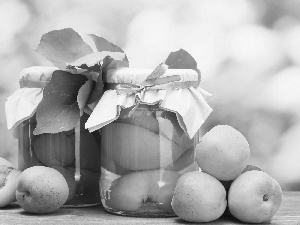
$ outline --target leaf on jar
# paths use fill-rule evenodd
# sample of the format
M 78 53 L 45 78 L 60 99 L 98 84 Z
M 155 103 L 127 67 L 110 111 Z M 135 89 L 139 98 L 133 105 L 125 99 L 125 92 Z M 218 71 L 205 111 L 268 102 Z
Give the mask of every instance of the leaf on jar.
M 57 67 L 61 69 L 65 69 L 68 62 L 69 63 L 74 62 L 80 58 L 86 55 L 93 53 L 92 49 L 89 45 L 85 43 L 79 34 L 69 27 L 64 29 L 51 31 L 43 35 L 38 46 L 39 47 L 35 50 L 44 56 Z
M 98 76 L 96 84 L 94 88 L 91 93 L 89 100 L 88 98 L 88 102 L 87 104 L 89 105 L 93 103 L 94 103 L 101 98 L 104 92 L 104 84 L 102 78 L 102 71 L 101 71 Z
M 78 93 L 81 87 L 86 83 L 87 79 L 84 75 L 78 74 L 74 74 L 64 71 L 58 70 L 53 72 L 51 79 L 47 84 L 44 89 L 43 94 L 43 98 L 37 108 L 36 113 L 37 125 L 33 133 L 36 135 L 44 133 L 56 133 L 73 129 L 79 120 L 80 118 L 80 109 L 77 100 Z
M 118 46 L 112 43 L 101 37 L 99 37 L 93 34 L 89 34 L 88 36 L 90 36 L 94 42 L 96 47 L 99 52 L 105 51 L 116 52 L 120 52 L 124 53 L 124 51 Z
M 85 84 L 81 86 L 78 93 L 77 100 L 79 107 L 80 111 L 80 115 L 82 115 L 85 108 L 86 108 L 87 102 L 91 93 L 95 86 L 95 84 L 96 82 L 92 80 L 87 80 Z
M 169 69 L 192 69 L 198 72 L 198 84 L 200 83 L 201 79 L 201 73 L 199 69 L 197 67 L 197 63 L 195 60 L 186 50 L 181 49 L 175 52 L 171 52 L 167 58 L 165 62 L 169 67 Z
M 87 35 L 90 36 L 94 42 L 97 50 L 100 52 L 104 51 L 115 52 L 119 52 L 124 53 L 124 51 L 118 46 L 112 43 L 101 37 L 91 34 Z M 129 62 L 127 56 L 125 55 L 124 59 L 118 59 L 115 57 L 107 57 L 106 60 L 103 61 L 102 69 L 105 75 L 107 70 L 122 67 L 129 67 Z
M 91 104 L 95 102 L 101 98 L 104 92 L 103 87 L 104 89 L 104 86 L 103 79 L 105 83 L 106 75 L 107 71 L 111 69 L 114 69 L 122 67 L 129 67 L 129 64 L 127 60 L 126 59 L 122 60 L 120 60 L 114 59 L 109 56 L 105 58 L 104 58 L 101 69 L 101 73 L 100 71 L 96 84 L 96 85 L 94 89 L 91 94 L 91 96 L 88 101 L 88 104 Z
M 116 60 L 110 57 L 106 57 L 103 61 L 102 68 L 97 79 L 96 85 L 93 91 L 92 92 L 90 97 L 88 101 L 88 104 L 90 104 L 94 103 L 99 100 L 102 96 L 104 92 L 104 83 L 106 79 L 106 75 L 108 70 L 123 67 L 129 67 L 129 65 L 127 61 L 125 60 Z

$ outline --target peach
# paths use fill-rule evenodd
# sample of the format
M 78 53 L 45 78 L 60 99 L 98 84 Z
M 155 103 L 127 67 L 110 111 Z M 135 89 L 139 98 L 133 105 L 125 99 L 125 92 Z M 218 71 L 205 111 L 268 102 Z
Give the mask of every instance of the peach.
M 47 166 L 51 167 L 56 166 L 66 167 L 75 165 L 75 133 L 60 132 L 62 133 L 50 134 L 43 134 L 39 135 L 35 141 L 34 146 L 34 152 L 39 160 L 43 162 Z M 80 158 L 81 168 L 88 170 L 92 170 L 96 172 L 100 172 L 100 154 L 98 145 L 94 135 L 90 133 L 86 130 L 80 132 Z
M 16 196 L 18 204 L 26 211 L 32 213 L 49 213 L 53 212 L 57 210 L 67 201 L 69 194 L 69 190 L 67 182 L 62 174 L 53 168 L 41 166 L 35 166 L 27 169 L 22 172 L 18 180 L 17 185 Z
M 281 204 L 282 200 L 282 191 L 280 186 L 278 182 L 266 173 L 262 171 L 256 170 L 251 170 L 243 173 L 234 180 L 230 187 L 228 195 L 228 203 L 229 209 L 231 214 L 238 219 L 243 222 L 250 223 L 261 223 L 265 222 L 269 220 L 275 215 L 279 208 Z
M 148 201 L 154 203 L 160 209 L 164 211 L 169 213 L 173 213 L 171 205 L 171 201 L 176 183 L 176 182 L 180 176 L 178 173 L 171 171 L 153 170 L 151 171 L 134 172 L 123 176 L 113 181 L 111 186 L 107 193 L 106 198 L 103 203 L 105 207 L 111 208 L 115 210 L 126 211 L 137 211 L 141 209 Z
M 75 159 L 75 142 L 68 136 L 63 132 L 52 134 L 45 133 L 38 135 L 34 143 L 34 152 L 38 159 L 45 165 L 50 167 L 53 166 L 58 166 L 65 167 L 73 163 Z
M 240 175 L 243 170 L 246 166 L 247 161 L 250 155 L 250 150 L 249 145 L 245 137 L 238 131 L 232 127 L 225 125 L 218 125 L 213 128 L 207 133 L 203 136 L 200 142 L 196 147 L 196 160 L 200 168 L 205 172 L 213 176 L 219 180 L 225 180 L 223 181 L 233 180 Z
M 112 123 L 102 128 L 102 137 L 101 150 L 105 152 L 109 160 L 112 160 L 116 165 L 129 170 L 145 170 L 156 169 L 166 167 L 178 159 L 182 155 L 185 150 L 177 144 L 160 135 L 154 133 L 141 127 L 122 123 Z
M 172 200 L 172 207 L 176 215 L 182 219 L 191 222 L 209 222 L 217 219 L 223 214 L 225 210 L 227 205 L 226 196 L 226 192 L 223 186 L 217 179 L 210 175 L 203 172 L 195 171 L 184 174 L 180 177 L 177 182 Z
M 16 200 L 16 184 L 19 177 L 21 173 L 22 172 L 13 167 L 13 165 L 8 161 L 6 159 L 0 158 L 0 207 L 3 207 L 7 205 Z

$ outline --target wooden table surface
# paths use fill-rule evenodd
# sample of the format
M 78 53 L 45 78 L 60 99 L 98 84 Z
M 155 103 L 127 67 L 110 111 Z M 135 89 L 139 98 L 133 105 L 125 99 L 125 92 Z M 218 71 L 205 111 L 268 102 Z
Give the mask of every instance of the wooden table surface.
M 137 225 L 146 224 L 192 224 L 182 220 L 177 217 L 163 218 L 142 218 L 119 216 L 108 213 L 104 210 L 102 206 L 98 206 L 86 208 L 62 208 L 51 214 L 39 215 L 26 213 L 17 203 L 13 203 L 5 207 L 0 209 L 0 225 L 7 225 L 16 224 L 25 225 L 42 224 L 40 225 L 49 224 L 53 224 L 57 225 L 61 224 L 76 225 L 87 224 L 112 225 L 119 224 L 127 225 L 139 224 Z M 291 224 L 296 225 L 300 225 L 300 192 L 284 192 L 282 205 L 276 215 L 269 221 L 264 224 L 289 225 Z M 222 217 L 215 221 L 205 224 L 244 224 L 231 217 L 222 216 Z

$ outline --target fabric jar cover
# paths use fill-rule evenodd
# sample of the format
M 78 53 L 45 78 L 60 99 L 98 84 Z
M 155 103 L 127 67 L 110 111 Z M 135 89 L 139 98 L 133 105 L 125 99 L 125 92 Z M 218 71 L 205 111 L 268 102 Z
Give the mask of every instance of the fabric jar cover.
M 165 110 L 174 112 L 176 113 L 179 124 L 186 134 L 191 138 L 195 135 L 212 111 L 212 109 L 205 100 L 212 95 L 210 94 L 198 86 L 198 73 L 194 70 L 190 69 L 167 69 L 159 79 L 167 78 L 171 76 L 175 76 L 180 77 L 176 88 L 162 88 L 153 86 L 151 87 L 148 86 L 144 87 L 142 85 L 153 70 L 152 69 L 138 68 L 129 68 L 125 67 L 123 68 L 113 69 L 109 70 L 103 80 L 108 84 L 115 84 L 116 88 L 106 90 L 91 114 L 86 124 L 86 128 L 90 130 L 90 132 L 97 130 L 106 125 L 112 122 L 118 118 L 120 114 L 121 108 L 128 108 L 141 103 L 150 105 L 159 104 L 159 107 Z M 137 91 L 122 92 L 118 91 L 118 86 L 124 86 L 129 85 L 128 90 L 132 86 L 138 86 Z M 197 85 L 183 85 L 188 82 L 196 83 Z M 173 84 L 177 82 L 169 82 Z
M 18 126 L 22 122 L 28 119 L 33 116 L 39 103 L 40 103 L 43 97 L 43 89 L 47 83 L 51 78 L 53 72 L 59 68 L 53 67 L 34 66 L 27 68 L 23 69 L 20 73 L 20 81 L 19 79 L 20 88 L 7 98 L 5 105 L 6 116 L 7 124 L 7 129 L 12 130 Z

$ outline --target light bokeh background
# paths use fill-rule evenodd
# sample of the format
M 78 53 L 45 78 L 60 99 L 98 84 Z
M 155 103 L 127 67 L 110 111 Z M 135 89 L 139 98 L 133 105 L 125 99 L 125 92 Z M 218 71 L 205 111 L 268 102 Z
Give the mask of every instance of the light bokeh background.
M 195 58 L 202 73 L 201 87 L 214 95 L 209 101 L 214 111 L 202 127 L 206 131 L 219 124 L 227 124 L 233 126 L 246 136 L 251 148 L 250 164 L 257 165 L 280 182 L 283 190 L 300 190 L 300 24 L 300 1 L 296 0 L 171 0 L 51 0 L 0 0 L 0 63 L 1 67 L 0 86 L 0 155 L 17 165 L 18 144 L 6 127 L 6 120 L 4 106 L 6 98 L 18 88 L 19 73 L 23 68 L 36 65 L 50 66 L 51 64 L 35 51 L 42 35 L 48 31 L 70 27 L 79 32 L 86 41 L 90 41 L 84 34 L 96 34 L 120 46 L 128 56 L 131 67 L 154 67 L 164 60 L 171 51 L 176 51 L 182 48 L 188 51 Z

